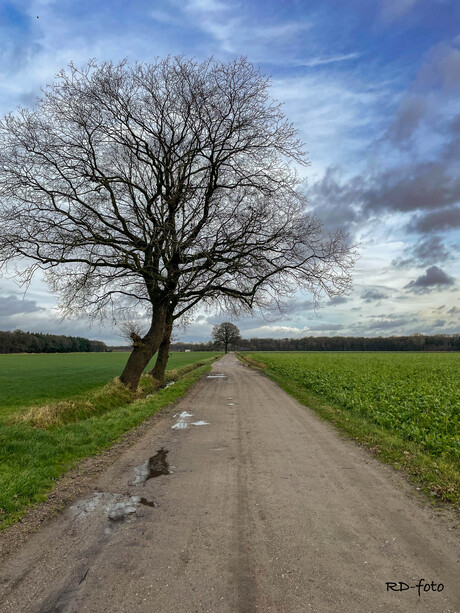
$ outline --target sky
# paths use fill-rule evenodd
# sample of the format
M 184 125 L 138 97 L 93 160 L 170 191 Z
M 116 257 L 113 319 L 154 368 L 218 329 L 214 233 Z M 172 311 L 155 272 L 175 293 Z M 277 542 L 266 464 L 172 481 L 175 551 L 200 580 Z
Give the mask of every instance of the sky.
M 232 319 L 226 313 L 198 313 L 186 329 L 177 329 L 174 338 L 184 341 L 209 341 L 213 325 L 229 320 L 235 322 L 243 337 L 364 336 L 460 333 L 460 2 L 456 0 L 242 0 L 139 0 L 123 1 L 18 0 L 0 3 L 0 117 L 20 106 L 32 107 L 40 90 L 71 62 L 83 67 L 89 59 L 146 62 L 170 54 L 205 59 L 210 56 L 225 61 L 244 55 L 271 79 L 271 96 L 284 104 L 284 112 L 297 128 L 309 154 L 310 166 L 300 171 L 310 207 L 322 220 L 327 231 L 342 227 L 359 246 L 359 257 L 353 272 L 353 287 L 349 295 L 324 300 L 317 310 L 308 295 L 298 295 L 287 306 L 285 316 L 267 321 L 257 316 Z M 57 309 L 57 299 L 38 276 L 25 293 L 12 278 L 0 277 L 0 330 L 17 329 L 84 336 L 122 345 L 122 333 L 108 324 L 91 328 L 85 319 L 62 320 Z

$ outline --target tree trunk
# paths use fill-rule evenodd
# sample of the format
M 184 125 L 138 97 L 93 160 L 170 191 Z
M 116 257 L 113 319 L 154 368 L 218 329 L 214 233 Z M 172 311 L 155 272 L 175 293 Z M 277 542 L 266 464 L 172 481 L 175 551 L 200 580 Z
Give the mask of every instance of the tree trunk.
M 140 337 L 134 338 L 134 346 L 123 372 L 120 377 L 121 382 L 130 389 L 134 391 L 136 390 L 141 376 L 145 368 L 153 356 L 157 351 L 163 339 L 165 328 L 166 312 L 167 308 L 163 305 L 155 308 L 152 317 L 151 327 L 145 336 L 141 339 Z
M 148 373 L 162 384 L 164 383 L 165 372 L 169 356 L 169 352 L 173 322 L 172 316 L 168 316 L 165 326 L 164 336 L 159 348 L 156 362 L 154 368 Z

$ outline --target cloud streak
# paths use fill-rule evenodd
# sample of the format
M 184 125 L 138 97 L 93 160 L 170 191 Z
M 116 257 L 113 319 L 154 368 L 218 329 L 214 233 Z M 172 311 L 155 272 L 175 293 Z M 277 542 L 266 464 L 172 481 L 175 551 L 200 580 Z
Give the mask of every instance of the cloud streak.
M 392 261 L 392 266 L 399 269 L 423 266 L 436 263 L 445 262 L 451 259 L 452 255 L 439 236 L 431 236 L 412 246 L 408 246 L 404 251 L 405 257 L 398 258 Z

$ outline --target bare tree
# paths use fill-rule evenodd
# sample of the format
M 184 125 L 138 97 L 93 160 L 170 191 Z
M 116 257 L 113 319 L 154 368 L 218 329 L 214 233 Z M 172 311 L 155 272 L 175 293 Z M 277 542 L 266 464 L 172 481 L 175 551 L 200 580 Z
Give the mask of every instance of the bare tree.
M 34 110 L 19 109 L 0 122 L 0 264 L 19 263 L 25 284 L 41 268 L 52 290 L 59 295 L 62 315 L 82 315 L 103 319 L 110 316 L 116 321 L 128 309 L 145 309 L 151 322 L 147 333 L 136 341 L 120 379 L 134 390 L 142 372 L 165 338 L 168 318 L 180 318 L 199 303 L 237 311 L 281 304 L 300 287 L 316 296 L 323 292 L 330 296 L 342 293 L 349 287 L 353 253 L 340 233 L 325 238 L 319 220 L 306 213 L 304 196 L 297 190 L 299 182 L 289 163 L 308 164 L 294 127 L 285 119 L 279 104 L 268 97 L 269 82 L 245 58 L 223 63 L 212 60 L 200 63 L 179 57 L 134 65 L 90 62 L 82 71 L 71 64 L 45 91 Z
M 134 348 L 136 343 L 143 342 L 141 337 L 142 331 L 140 322 L 132 319 L 126 319 L 119 324 L 119 328 L 121 333 L 120 335 L 123 339 L 129 341 Z
M 165 325 L 163 338 L 158 349 L 157 358 L 153 369 L 149 371 L 150 375 L 162 383 L 164 382 L 166 369 L 169 356 L 169 352 L 174 321 L 173 314 L 170 308 L 165 319 Z
M 212 337 L 216 345 L 224 348 L 226 354 L 228 351 L 229 347 L 235 346 L 242 340 L 241 337 L 240 332 L 236 325 L 235 325 L 230 322 L 223 322 L 223 323 L 214 327 L 212 333 Z

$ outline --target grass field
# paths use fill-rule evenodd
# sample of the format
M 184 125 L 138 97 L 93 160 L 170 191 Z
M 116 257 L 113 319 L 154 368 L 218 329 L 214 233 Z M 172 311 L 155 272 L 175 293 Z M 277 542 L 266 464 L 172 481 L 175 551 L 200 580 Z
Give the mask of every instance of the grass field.
M 102 386 L 121 373 L 129 355 L 128 351 L 107 353 L 32 354 L 0 355 L 0 417 L 8 415 L 16 408 L 65 399 Z M 215 352 L 172 352 L 168 364 L 168 370 L 175 369 L 219 354 Z M 146 369 L 153 368 L 155 357 Z
M 452 501 L 460 501 L 460 353 L 358 353 L 338 352 L 272 353 L 258 352 L 249 354 L 250 358 L 265 365 L 267 373 L 302 402 L 318 410 L 322 415 L 374 449 L 382 457 L 397 467 L 405 468 L 413 477 L 421 480 L 431 493 Z
M 95 454 L 119 440 L 122 434 L 179 397 L 210 368 L 211 361 L 219 353 L 192 352 L 172 354 L 168 366 L 168 371 L 206 360 L 205 364 L 181 376 L 173 386 L 160 390 L 145 398 L 129 398 L 123 403 L 124 396 L 109 382 L 120 373 L 128 357 L 128 353 L 20 355 L 0 356 L 0 529 L 6 527 L 21 516 L 30 505 L 44 499 L 58 477 L 78 461 Z M 94 401 L 95 409 L 67 415 L 68 419 L 46 427 L 35 427 L 33 422 L 21 420 L 23 415 L 27 415 L 27 407 L 55 402 L 56 406 L 83 403 L 84 407 Z M 102 402 L 107 389 L 110 397 L 108 405 Z

